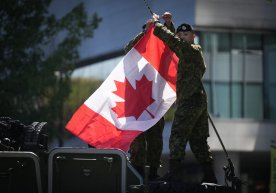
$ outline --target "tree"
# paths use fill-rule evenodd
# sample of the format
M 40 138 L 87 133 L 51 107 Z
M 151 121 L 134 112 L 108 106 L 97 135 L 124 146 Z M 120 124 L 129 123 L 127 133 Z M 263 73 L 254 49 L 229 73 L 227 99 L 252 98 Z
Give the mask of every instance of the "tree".
M 65 119 L 69 120 L 75 111 L 87 100 L 89 96 L 93 93 L 99 88 L 103 81 L 101 80 L 90 78 L 74 78 L 73 80 L 72 78 L 71 92 L 69 96 L 67 101 L 64 106 L 64 113 Z
M 79 58 L 78 48 L 83 40 L 89 37 L 93 37 L 93 33 L 102 19 L 95 14 L 89 19 L 84 8 L 84 4 L 80 3 L 60 19 L 56 19 L 54 15 L 49 13 L 48 9 L 52 0 L 38 0 L 34 1 L 26 0 L 2 0 L 0 4 L 0 103 L 0 116 L 8 116 L 19 120 L 26 124 L 35 121 L 47 121 L 50 129 L 54 132 L 57 128 L 63 126 L 63 104 L 70 92 L 71 83 L 70 78 L 74 65 Z

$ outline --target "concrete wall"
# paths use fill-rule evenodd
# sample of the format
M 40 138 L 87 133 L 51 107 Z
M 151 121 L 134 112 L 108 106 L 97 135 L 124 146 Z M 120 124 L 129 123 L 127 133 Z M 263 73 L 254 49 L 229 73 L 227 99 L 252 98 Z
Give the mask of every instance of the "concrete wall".
M 276 123 L 268 122 L 261 122 L 248 119 L 220 119 L 214 118 L 212 119 L 224 145 L 227 151 L 236 152 L 269 152 L 272 142 L 276 140 Z M 211 124 L 209 124 L 210 137 L 208 138 L 208 142 L 212 151 L 216 151 L 220 152 L 223 151 L 222 147 L 216 134 Z M 163 154 L 169 154 L 169 138 L 171 130 L 171 122 L 165 124 L 165 128 L 163 134 L 163 142 L 164 140 L 163 149 Z M 191 151 L 188 145 L 187 147 L 187 151 Z
M 246 119 L 235 120 L 213 119 L 218 132 L 221 137 L 224 144 L 227 149 L 231 151 L 251 152 L 256 151 L 270 151 L 271 142 L 276 139 L 276 124 L 271 122 L 260 122 L 252 120 Z M 210 134 L 209 145 L 214 151 L 218 151 L 222 150 L 222 148 L 213 129 L 210 124 Z
M 239 28 L 260 29 L 276 29 L 276 1 L 271 2 L 266 0 L 196 0 L 196 10 L 195 21 L 196 25 L 200 26 L 215 27 Z

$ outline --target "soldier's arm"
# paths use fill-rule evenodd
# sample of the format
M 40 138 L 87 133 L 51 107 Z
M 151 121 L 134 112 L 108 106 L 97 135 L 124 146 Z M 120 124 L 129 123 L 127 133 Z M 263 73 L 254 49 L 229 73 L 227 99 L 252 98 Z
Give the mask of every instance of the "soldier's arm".
M 175 28 L 173 23 L 171 21 L 171 24 L 169 25 L 165 23 L 164 22 L 164 26 L 166 26 L 168 30 L 169 29 L 172 33 L 175 33 Z
M 140 32 L 136 37 L 127 44 L 124 48 L 125 53 L 128 53 L 135 45 L 144 35 L 144 32 Z
M 183 41 L 179 38 L 173 33 L 169 30 L 163 25 L 160 23 L 155 23 L 154 34 L 155 35 L 160 39 L 174 51 L 178 57 L 182 55 L 183 51 L 184 50 L 188 49 L 189 44 Z

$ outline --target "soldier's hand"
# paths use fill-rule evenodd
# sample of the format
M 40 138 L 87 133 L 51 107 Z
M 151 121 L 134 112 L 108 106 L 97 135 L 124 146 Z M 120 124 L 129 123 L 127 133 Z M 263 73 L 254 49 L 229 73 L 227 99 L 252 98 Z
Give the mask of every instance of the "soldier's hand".
M 154 21 L 159 21 L 159 15 L 158 15 L 154 13 L 152 16 L 153 21 L 156 22 Z
M 153 19 L 148 19 L 150 20 L 147 20 L 145 28 L 145 33 L 147 31 L 150 26 L 153 22 Z

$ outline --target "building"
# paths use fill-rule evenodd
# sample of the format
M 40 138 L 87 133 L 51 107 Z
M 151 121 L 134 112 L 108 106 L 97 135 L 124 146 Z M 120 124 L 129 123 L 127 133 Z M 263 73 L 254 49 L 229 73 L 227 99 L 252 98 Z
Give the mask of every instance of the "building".
M 161 15 L 166 11 L 170 11 L 173 15 L 173 19 L 176 26 L 184 22 L 192 24 L 198 35 L 197 41 L 202 45 L 207 69 L 204 79 L 204 83 L 209 99 L 209 110 L 221 138 L 234 164 L 237 176 L 248 182 L 248 186 L 243 187 L 243 193 L 250 192 L 264 191 L 268 189 L 270 172 L 270 148 L 272 141 L 276 139 L 276 78 L 274 74 L 276 70 L 276 2 L 272 0 L 245 0 L 241 1 L 235 0 L 176 0 L 172 1 L 148 1 L 149 5 L 154 12 Z M 84 76 L 105 79 L 110 72 L 118 63 L 123 56 L 123 46 L 140 31 L 144 22 L 152 16 L 142 0 L 137 1 L 119 0 L 115 1 L 107 0 L 98 1 L 92 0 L 86 0 L 85 4 L 89 13 L 97 12 L 103 19 L 93 38 L 84 42 L 80 50 L 81 60 L 77 65 L 73 77 Z M 216 172 L 220 183 L 224 183 L 222 167 L 227 163 L 223 149 L 211 125 L 209 142 L 215 158 Z M 58 15 L 63 14 L 79 2 L 74 0 L 60 1 L 55 0 L 50 9 Z M 169 131 L 164 133 L 164 155 L 168 154 L 168 143 Z M 187 158 L 187 164 L 195 168 L 194 159 Z M 188 153 L 188 157 L 193 156 Z

